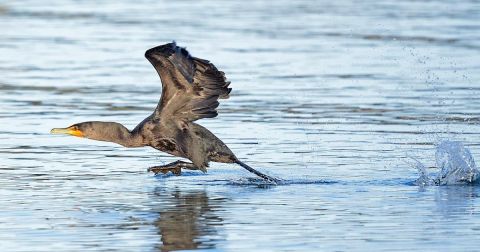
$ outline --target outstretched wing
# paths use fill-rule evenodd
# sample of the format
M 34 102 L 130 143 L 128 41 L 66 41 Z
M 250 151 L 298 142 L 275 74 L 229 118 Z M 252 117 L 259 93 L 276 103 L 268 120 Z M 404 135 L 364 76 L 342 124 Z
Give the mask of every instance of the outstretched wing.
M 145 56 L 151 63 L 159 74 L 162 84 L 162 95 L 155 111 L 154 116 L 161 119 L 166 118 L 170 120 L 194 121 L 203 118 L 212 118 L 217 116 L 218 99 L 227 99 L 232 88 L 228 88 L 230 82 L 227 81 L 223 72 L 219 71 L 213 64 L 206 60 L 192 57 L 185 48 L 179 47 L 174 42 L 153 48 L 146 51 Z

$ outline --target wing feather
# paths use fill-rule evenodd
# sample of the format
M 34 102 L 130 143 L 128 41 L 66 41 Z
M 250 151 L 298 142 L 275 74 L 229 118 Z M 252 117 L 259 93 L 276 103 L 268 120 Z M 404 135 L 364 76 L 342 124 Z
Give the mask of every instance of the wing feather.
M 210 118 L 217 117 L 218 113 L 216 109 L 219 105 L 218 99 L 227 99 L 232 89 L 228 87 L 230 83 L 226 78 L 224 73 L 220 71 L 209 61 L 191 56 L 185 48 L 179 47 L 174 42 L 147 50 L 145 54 L 146 58 L 150 61 L 158 73 L 162 83 L 162 95 L 155 111 L 154 115 L 158 118 L 162 119 L 169 118 L 186 121 L 194 121 L 203 118 Z

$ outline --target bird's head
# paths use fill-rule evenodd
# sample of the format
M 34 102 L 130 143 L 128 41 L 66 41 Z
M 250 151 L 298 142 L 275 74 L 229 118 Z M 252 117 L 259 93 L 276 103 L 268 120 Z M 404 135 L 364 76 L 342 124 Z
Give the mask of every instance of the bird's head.
M 120 138 L 129 131 L 122 125 L 118 123 L 114 122 L 89 121 L 75 124 L 70 126 L 66 128 L 55 128 L 51 130 L 51 134 L 63 134 L 92 139 L 97 140 L 103 140 L 110 141 L 111 139 Z
M 132 146 L 136 145 L 140 146 L 140 142 L 135 139 L 132 139 L 132 136 L 129 130 L 119 123 L 112 122 L 89 121 L 75 124 L 70 126 L 66 128 L 55 128 L 51 130 L 51 134 L 63 134 L 70 135 L 78 137 L 87 138 L 94 140 L 112 142 L 120 144 L 124 146 Z

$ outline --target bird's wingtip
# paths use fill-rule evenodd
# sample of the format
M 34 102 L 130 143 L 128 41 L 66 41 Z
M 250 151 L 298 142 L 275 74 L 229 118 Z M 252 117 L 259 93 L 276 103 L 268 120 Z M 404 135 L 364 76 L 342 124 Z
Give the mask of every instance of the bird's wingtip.
M 177 46 L 175 40 L 174 40 L 170 43 L 169 43 L 161 45 L 148 49 L 145 53 L 145 57 L 148 59 L 151 55 L 158 54 L 162 54 L 166 56 L 168 56 L 174 53 L 175 53 Z

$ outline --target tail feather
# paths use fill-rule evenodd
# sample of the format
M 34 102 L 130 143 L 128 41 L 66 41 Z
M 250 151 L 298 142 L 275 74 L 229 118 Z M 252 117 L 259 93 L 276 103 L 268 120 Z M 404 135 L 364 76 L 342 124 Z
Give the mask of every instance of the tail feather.
M 277 179 L 262 173 L 258 171 L 244 163 L 239 160 L 236 160 L 237 165 L 238 164 L 250 172 L 253 173 L 258 176 L 262 178 L 267 181 L 275 183 L 275 184 L 279 182 L 279 180 Z

